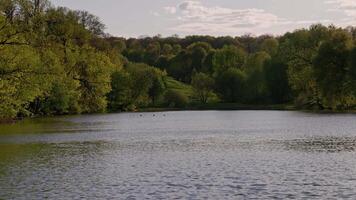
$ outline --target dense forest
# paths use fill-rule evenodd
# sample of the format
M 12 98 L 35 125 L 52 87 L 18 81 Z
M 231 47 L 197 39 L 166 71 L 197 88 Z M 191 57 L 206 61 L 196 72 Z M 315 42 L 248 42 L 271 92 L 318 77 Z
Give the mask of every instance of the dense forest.
M 61 7 L 55 7 L 45 0 L 0 0 L 0 119 L 5 119 L 29 116 L 128 111 L 150 107 L 175 108 L 185 108 L 200 105 L 223 103 L 234 103 L 244 105 L 258 105 L 291 104 L 300 109 L 335 110 L 354 110 L 356 106 L 356 27 L 340 28 L 333 26 L 313 25 L 309 28 L 289 32 L 282 36 L 265 35 L 256 37 L 249 35 L 234 37 L 189 36 L 182 39 L 177 36 L 168 37 L 118 38 L 105 33 L 105 26 L 99 18 L 85 11 L 76 11 Z

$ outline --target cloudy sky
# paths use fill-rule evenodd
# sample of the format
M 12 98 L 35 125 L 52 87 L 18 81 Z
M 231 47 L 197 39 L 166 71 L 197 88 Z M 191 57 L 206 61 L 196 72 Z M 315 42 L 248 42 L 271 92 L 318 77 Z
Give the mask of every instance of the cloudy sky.
M 107 27 L 107 32 L 113 35 L 128 37 L 151 36 L 159 34 L 166 36 L 177 34 L 180 36 L 191 35 L 213 35 L 217 36 L 226 35 L 230 35 L 234 36 L 248 33 L 256 35 L 265 34 L 280 34 L 298 28 L 307 27 L 313 23 L 334 24 L 340 26 L 356 25 L 356 0 L 53 0 L 54 5 L 68 7 L 74 9 L 86 10 L 100 17 Z

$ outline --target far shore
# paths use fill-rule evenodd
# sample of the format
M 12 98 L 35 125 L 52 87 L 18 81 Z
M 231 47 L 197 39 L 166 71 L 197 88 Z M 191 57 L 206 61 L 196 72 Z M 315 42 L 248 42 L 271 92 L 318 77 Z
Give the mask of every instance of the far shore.
M 263 105 L 250 105 L 231 103 L 211 103 L 213 104 L 195 105 L 191 105 L 184 107 L 179 108 L 167 107 L 152 107 L 140 108 L 136 110 L 132 111 L 114 112 L 106 112 L 109 113 L 126 113 L 149 112 L 158 112 L 181 111 L 238 111 L 246 111 L 250 110 L 263 111 L 297 111 L 315 113 L 323 113 L 325 114 L 330 113 L 334 114 L 341 113 L 348 113 L 355 114 L 356 110 L 345 110 L 341 111 L 329 110 L 315 110 L 299 109 L 294 106 L 295 105 L 289 104 Z M 11 118 L 4 119 L 0 119 L 0 124 L 11 124 L 24 120 L 22 119 L 39 118 L 61 116 L 72 116 L 70 115 L 53 115 L 45 116 L 41 116 L 35 116 L 31 117 L 19 118 L 9 119 Z M 87 113 L 90 114 L 100 114 L 98 113 Z
M 153 107 L 141 108 L 136 111 L 139 112 L 153 112 L 174 111 L 189 111 L 196 110 L 194 111 L 220 110 L 226 110 L 226 111 L 230 110 L 234 111 L 243 110 L 287 110 L 285 111 L 298 110 L 292 105 L 281 104 L 277 105 L 248 105 L 232 103 L 213 103 L 211 104 L 203 104 L 191 105 L 184 107 L 180 108 L 160 107 Z

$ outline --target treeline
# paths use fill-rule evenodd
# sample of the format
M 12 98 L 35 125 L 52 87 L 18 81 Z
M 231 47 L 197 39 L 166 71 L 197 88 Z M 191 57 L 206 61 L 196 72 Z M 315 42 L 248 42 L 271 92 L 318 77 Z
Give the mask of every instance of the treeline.
M 356 30 L 352 28 L 343 29 L 332 26 L 313 25 L 308 29 L 297 30 L 279 37 L 266 36 L 254 37 L 248 35 L 239 37 L 190 36 L 185 38 L 175 36 L 166 38 L 157 37 L 136 39 L 115 38 L 104 33 L 105 25 L 96 17 L 85 11 L 75 11 L 60 7 L 53 7 L 47 0 L 0 0 L 0 119 L 36 115 L 52 115 L 133 110 L 142 107 L 184 107 L 190 104 L 202 104 L 219 102 L 249 104 L 280 104 L 294 102 L 296 106 L 303 108 L 342 110 L 354 109 L 356 104 L 356 87 L 355 83 L 356 73 L 356 48 L 355 44 Z
M 215 101 L 228 103 L 257 104 L 278 104 L 293 103 L 296 107 L 306 109 L 348 110 L 355 109 L 356 103 L 356 28 L 350 27 L 344 29 L 333 26 L 325 26 L 317 24 L 307 29 L 302 29 L 277 37 L 266 35 L 255 37 L 248 35 L 237 37 L 190 36 L 182 39 L 176 37 L 162 38 L 158 37 L 137 39 L 108 38 L 107 42 L 111 44 L 115 41 L 120 41 L 122 54 L 131 62 L 142 62 L 157 67 L 176 79 L 193 86 L 194 94 L 201 103 Z

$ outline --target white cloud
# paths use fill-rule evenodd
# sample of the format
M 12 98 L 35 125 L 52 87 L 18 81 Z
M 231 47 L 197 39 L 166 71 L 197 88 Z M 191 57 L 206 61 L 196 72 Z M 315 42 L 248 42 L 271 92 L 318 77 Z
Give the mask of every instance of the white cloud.
M 177 8 L 176 7 L 168 6 L 166 7 L 164 7 L 164 11 L 169 14 L 175 14 L 177 12 Z
M 345 16 L 344 18 L 338 21 L 335 21 L 334 24 L 342 26 L 346 26 L 353 25 L 356 23 L 356 0 L 326 0 L 325 3 L 336 7 L 328 11 L 335 12 L 342 12 Z
M 151 11 L 150 10 L 150 14 L 156 17 L 162 16 L 161 15 L 161 14 L 157 12 Z
M 344 12 L 345 15 L 349 17 L 356 17 L 356 0 L 329 0 L 324 2 L 327 4 L 329 4 L 337 7 L 329 11 L 339 11 Z
M 179 21 L 180 24 L 170 29 L 176 31 L 180 31 L 190 33 L 204 33 L 208 34 L 221 33 L 231 34 L 231 33 L 254 32 L 258 31 L 260 29 L 267 29 L 274 25 L 291 23 L 286 20 L 282 19 L 271 13 L 266 12 L 265 10 L 253 8 L 249 9 L 234 9 L 221 7 L 217 6 L 213 7 L 208 7 L 204 5 L 199 1 L 188 0 L 174 7 L 165 7 L 166 13 L 174 14 L 176 17 L 175 19 Z
M 177 5 L 164 7 L 161 15 L 165 15 L 170 20 L 175 22 L 175 25 L 167 29 L 171 32 L 186 34 L 221 35 L 239 35 L 247 33 L 258 34 L 282 34 L 287 31 L 310 26 L 311 24 L 320 23 L 327 25 L 332 23 L 343 26 L 350 23 L 350 18 L 354 13 L 356 17 L 356 0 L 325 0 L 326 3 L 335 5 L 335 9 L 340 10 L 346 13 L 349 19 L 343 19 L 338 21 L 325 19 L 311 20 L 307 19 L 299 20 L 290 20 L 276 15 L 263 9 L 252 8 L 242 9 L 230 8 L 218 6 L 207 6 L 203 0 L 187 0 Z

